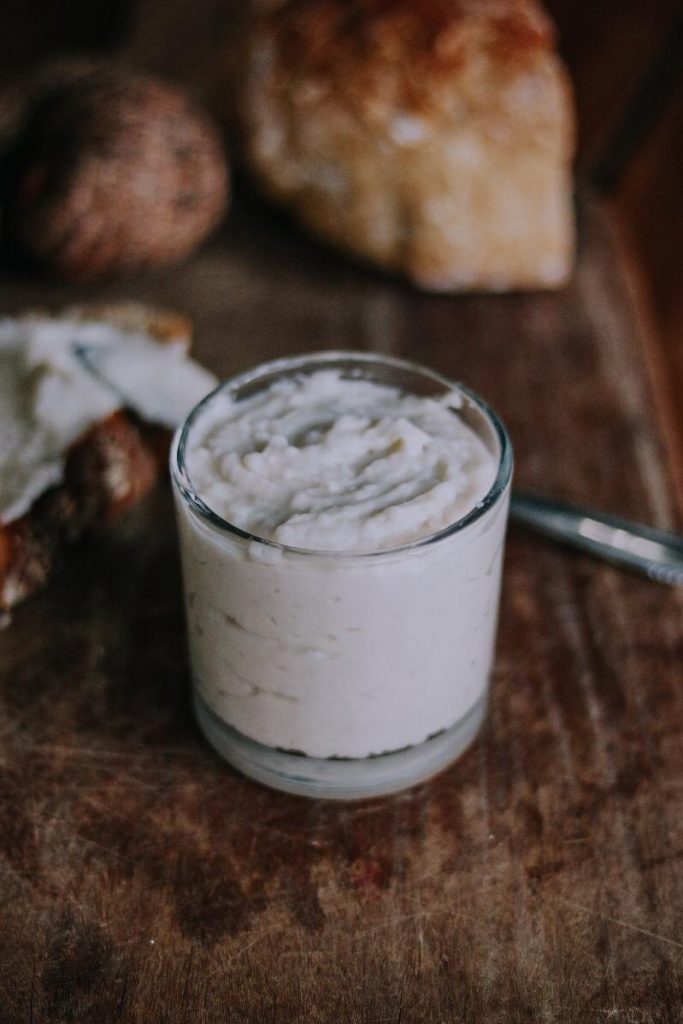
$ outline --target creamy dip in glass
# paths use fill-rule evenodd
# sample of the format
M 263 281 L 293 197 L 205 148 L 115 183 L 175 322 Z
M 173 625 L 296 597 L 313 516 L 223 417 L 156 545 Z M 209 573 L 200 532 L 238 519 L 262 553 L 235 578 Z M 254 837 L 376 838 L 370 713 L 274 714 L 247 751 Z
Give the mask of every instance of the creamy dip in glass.
M 226 382 L 196 407 L 175 436 L 171 462 L 181 546 L 195 706 L 200 725 L 213 746 L 241 771 L 273 787 L 307 795 L 348 799 L 394 792 L 427 778 L 456 758 L 473 739 L 484 717 L 495 635 L 512 464 L 509 440 L 499 420 L 471 391 L 412 364 L 382 356 L 347 353 L 325 353 L 274 361 Z

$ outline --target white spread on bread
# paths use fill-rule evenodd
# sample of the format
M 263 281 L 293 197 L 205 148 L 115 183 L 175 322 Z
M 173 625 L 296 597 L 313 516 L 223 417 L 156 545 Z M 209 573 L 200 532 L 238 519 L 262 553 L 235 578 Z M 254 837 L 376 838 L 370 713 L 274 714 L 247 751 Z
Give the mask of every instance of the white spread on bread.
M 107 323 L 40 318 L 0 320 L 0 523 L 8 523 L 25 514 L 40 495 L 62 479 L 67 449 L 97 423 L 121 407 L 128 407 L 146 421 L 174 428 L 196 403 L 217 384 L 213 375 L 187 357 L 182 344 L 160 343 L 141 333 L 128 333 Z

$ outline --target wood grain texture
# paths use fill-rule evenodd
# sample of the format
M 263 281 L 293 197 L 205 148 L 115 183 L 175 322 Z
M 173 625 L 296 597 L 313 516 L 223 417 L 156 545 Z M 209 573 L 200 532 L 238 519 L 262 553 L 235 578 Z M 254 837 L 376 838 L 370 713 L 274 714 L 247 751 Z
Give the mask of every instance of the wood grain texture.
M 509 540 L 491 711 L 481 738 L 462 760 L 429 784 L 397 797 L 353 805 L 312 802 L 263 790 L 223 765 L 203 743 L 191 719 L 177 557 L 168 489 L 163 488 L 105 539 L 80 550 L 50 589 L 21 608 L 0 635 L 0 1021 L 7 1022 L 493 1022 L 678 1022 L 683 1016 L 683 621 L 681 594 L 514 531 Z M 509 425 L 517 453 L 517 483 L 662 525 L 679 524 L 633 314 L 609 224 L 593 205 L 582 210 L 580 259 L 574 281 L 562 294 L 463 298 L 424 296 L 327 253 L 248 203 L 232 215 L 223 237 L 193 261 L 171 273 L 88 291 L 88 298 L 134 297 L 180 307 L 195 318 L 197 354 L 222 376 L 269 357 L 333 346 L 384 351 L 416 359 L 468 383 L 488 397 Z M 86 293 L 6 279 L 0 286 L 2 309 L 75 301 Z
M 683 168 L 683 74 L 678 89 L 661 115 L 657 128 L 629 164 L 613 198 L 615 222 L 621 225 L 636 302 L 643 324 L 664 422 L 663 426 L 675 457 L 677 492 L 683 502 L 683 326 L 683 296 L 680 285 L 683 266 L 683 213 L 676 198 Z

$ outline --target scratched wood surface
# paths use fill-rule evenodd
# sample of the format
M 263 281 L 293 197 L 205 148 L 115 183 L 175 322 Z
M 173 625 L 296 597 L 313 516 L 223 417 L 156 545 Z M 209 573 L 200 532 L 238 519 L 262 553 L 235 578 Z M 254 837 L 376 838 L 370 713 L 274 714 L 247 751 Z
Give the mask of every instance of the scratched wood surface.
M 679 593 L 510 530 L 491 713 L 482 737 L 464 758 L 431 783 L 398 797 L 355 805 L 310 802 L 267 791 L 239 777 L 208 749 L 191 720 L 177 556 L 168 490 L 163 488 L 105 539 L 81 549 L 49 590 L 18 610 L 0 635 L 0 1021 L 4 1022 L 494 1022 L 679 1022 L 683 1017 L 683 606 Z M 680 524 L 633 311 L 608 221 L 590 202 L 581 213 L 581 252 L 575 279 L 563 294 L 456 298 L 424 296 L 330 255 L 247 201 L 208 250 L 177 271 L 89 291 L 87 297 L 139 297 L 174 305 L 195 317 L 197 355 L 223 376 L 274 355 L 332 346 L 379 350 L 410 357 L 467 382 L 487 396 L 509 424 L 517 454 L 517 483 L 662 525 Z M 5 277 L 0 284 L 0 309 L 72 301 L 84 294 Z

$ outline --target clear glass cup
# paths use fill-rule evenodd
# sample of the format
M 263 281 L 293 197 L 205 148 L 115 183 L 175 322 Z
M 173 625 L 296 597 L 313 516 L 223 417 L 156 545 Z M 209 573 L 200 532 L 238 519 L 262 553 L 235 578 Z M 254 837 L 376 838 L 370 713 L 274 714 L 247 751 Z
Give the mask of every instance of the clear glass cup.
M 171 452 L 171 469 L 181 548 L 195 711 L 202 731 L 219 754 L 245 774 L 271 787 L 313 797 L 356 799 L 395 792 L 425 780 L 456 759 L 474 739 L 485 716 L 495 639 L 512 467 L 511 445 L 501 421 L 475 393 L 417 365 L 385 356 L 332 352 L 273 361 L 225 382 L 193 410 L 175 436 Z M 325 368 L 418 395 L 437 397 L 456 391 L 462 403 L 458 413 L 497 460 L 497 473 L 487 496 L 465 516 L 437 533 L 401 547 L 366 554 L 313 552 L 284 546 L 250 534 L 217 516 L 195 492 L 186 469 L 185 454 L 197 415 L 224 390 L 237 400 L 269 387 L 278 378 L 313 372 Z

